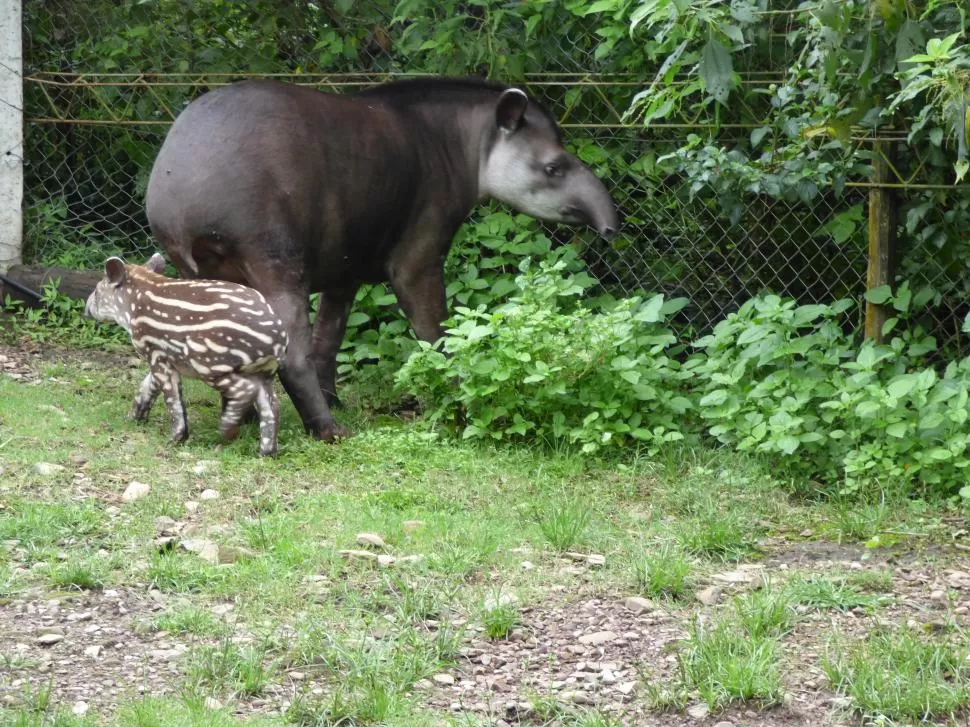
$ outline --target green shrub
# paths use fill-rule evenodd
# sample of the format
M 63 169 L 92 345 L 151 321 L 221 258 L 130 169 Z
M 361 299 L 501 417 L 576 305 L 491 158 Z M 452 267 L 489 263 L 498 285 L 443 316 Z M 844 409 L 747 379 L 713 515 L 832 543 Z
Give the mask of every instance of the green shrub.
M 399 372 L 397 382 L 415 391 L 433 421 L 464 413 L 463 437 L 503 440 L 535 440 L 581 446 L 585 453 L 609 446 L 645 440 L 655 446 L 684 438 L 680 427 L 692 404 L 682 391 L 687 375 L 669 350 L 678 342 L 664 322 L 686 303 L 681 299 L 665 301 L 661 294 L 648 299 L 630 298 L 594 310 L 577 300 L 593 280 L 584 273 L 567 273 L 565 259 L 543 260 L 534 266 L 529 258 L 521 263 L 522 274 L 515 279 L 516 290 L 505 304 L 493 308 L 457 306 L 451 327 L 442 341 L 443 351 L 424 343 Z
M 937 344 L 914 320 L 913 311 L 933 300 L 936 294 L 928 288 L 914 295 L 904 282 L 893 297 L 886 288 L 869 292 L 875 302 L 891 304 L 899 314 L 888 321 L 883 332 L 893 336 L 884 344 L 858 340 L 844 333 L 838 319 L 852 303 L 799 306 L 773 295 L 748 301 L 695 344 L 705 352 L 686 366 L 694 375 L 697 410 L 714 438 L 739 450 L 764 453 L 799 475 L 841 485 L 842 492 L 853 492 L 867 486 L 904 482 L 938 486 L 950 493 L 965 481 L 970 439 L 970 359 L 950 363 L 941 376 L 927 361 Z

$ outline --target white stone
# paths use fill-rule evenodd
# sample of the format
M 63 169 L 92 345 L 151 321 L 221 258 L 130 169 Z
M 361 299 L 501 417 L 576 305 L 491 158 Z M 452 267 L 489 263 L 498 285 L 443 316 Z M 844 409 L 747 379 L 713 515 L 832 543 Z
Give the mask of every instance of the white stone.
M 578 640 L 580 644 L 594 646 L 609 643 L 617 638 L 617 634 L 611 631 L 600 631 L 580 636 Z
M 39 462 L 34 465 L 34 472 L 39 475 L 44 476 L 52 476 L 66 470 L 65 466 L 44 462 Z
M 125 490 L 122 495 L 122 501 L 126 503 L 131 503 L 149 494 L 152 488 L 147 484 L 136 481 L 132 481 Z
M 361 546 L 382 548 L 386 547 L 386 543 L 381 536 L 373 533 L 359 533 L 356 537 L 356 543 Z
M 102 645 L 92 645 L 84 649 L 84 655 L 90 658 L 97 658 L 100 654 L 102 649 Z
M 88 711 L 89 707 L 88 703 L 84 701 L 77 701 L 72 708 L 72 713 L 77 716 L 82 716 Z
M 200 493 L 199 498 L 200 500 L 205 501 L 215 500 L 220 498 L 220 493 L 216 490 L 207 488 Z

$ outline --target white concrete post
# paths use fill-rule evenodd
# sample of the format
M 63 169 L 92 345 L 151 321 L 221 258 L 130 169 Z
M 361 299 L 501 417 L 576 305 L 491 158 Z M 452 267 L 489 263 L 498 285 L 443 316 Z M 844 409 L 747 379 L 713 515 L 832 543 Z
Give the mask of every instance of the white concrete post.
M 0 0 L 0 273 L 6 272 L 10 266 L 21 263 L 23 233 L 22 224 L 23 178 L 23 110 L 22 0 Z

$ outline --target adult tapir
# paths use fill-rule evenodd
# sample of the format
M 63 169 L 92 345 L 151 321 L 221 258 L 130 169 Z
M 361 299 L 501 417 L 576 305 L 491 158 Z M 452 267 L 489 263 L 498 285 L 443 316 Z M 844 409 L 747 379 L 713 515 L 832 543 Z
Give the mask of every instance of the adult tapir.
M 336 358 L 355 293 L 362 283 L 389 281 L 418 338 L 437 341 L 447 312 L 442 266 L 456 231 L 476 205 L 491 197 L 542 220 L 591 226 L 608 236 L 618 225 L 616 208 L 600 180 L 565 149 L 554 117 L 520 89 L 478 79 L 427 78 L 392 82 L 355 94 L 333 94 L 272 80 L 243 81 L 206 93 L 189 104 L 174 121 L 155 162 L 147 189 L 147 215 L 151 231 L 183 276 L 221 279 L 248 285 L 261 291 L 288 328 L 290 345 L 279 374 L 309 433 L 326 441 L 349 434 L 333 421 Z M 311 332 L 306 301 L 313 292 L 320 293 L 319 315 Z

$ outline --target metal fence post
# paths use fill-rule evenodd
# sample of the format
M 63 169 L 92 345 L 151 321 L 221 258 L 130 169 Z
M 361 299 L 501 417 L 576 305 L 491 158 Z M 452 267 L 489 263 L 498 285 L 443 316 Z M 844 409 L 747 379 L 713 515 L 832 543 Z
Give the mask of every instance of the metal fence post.
M 21 0 L 10 0 L 0 3 L 0 273 L 6 272 L 10 266 L 21 263 L 23 234 L 22 217 L 23 185 L 23 111 L 22 4 Z
M 875 141 L 874 148 L 875 153 L 873 183 L 869 196 L 868 242 L 867 291 L 881 286 L 893 284 L 897 225 L 897 209 L 894 189 L 882 185 L 892 182 L 890 163 L 892 152 L 892 142 Z M 883 338 L 882 328 L 890 315 L 890 306 L 866 301 L 865 336 L 880 343 Z

